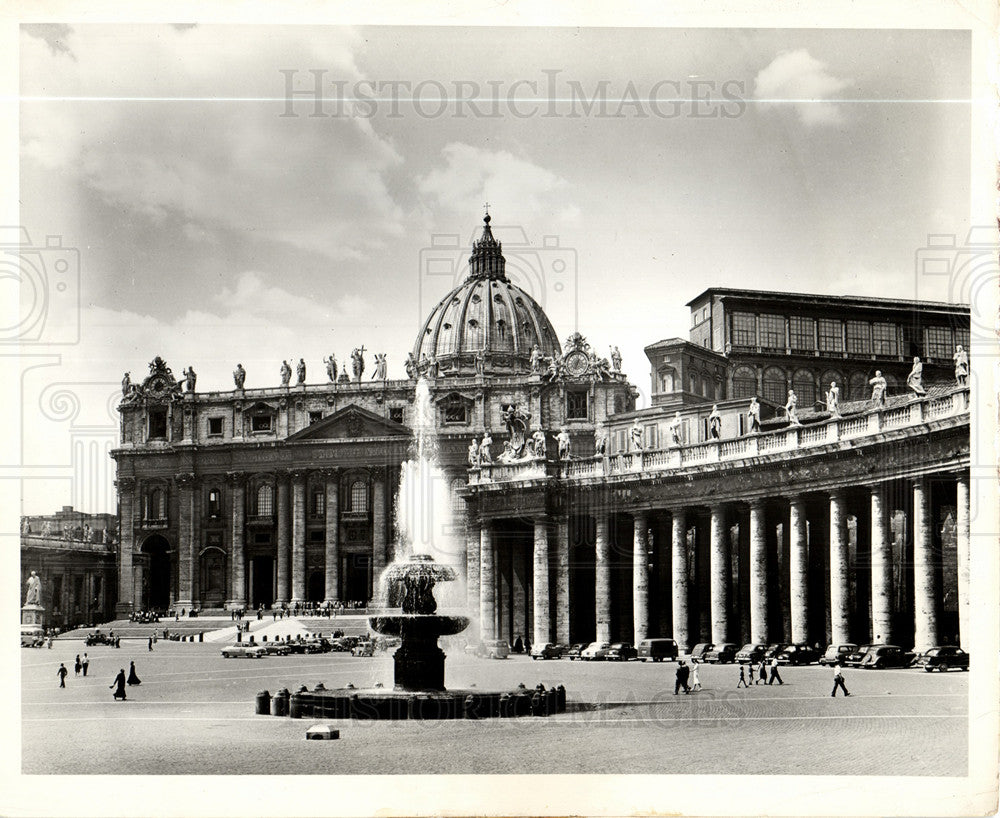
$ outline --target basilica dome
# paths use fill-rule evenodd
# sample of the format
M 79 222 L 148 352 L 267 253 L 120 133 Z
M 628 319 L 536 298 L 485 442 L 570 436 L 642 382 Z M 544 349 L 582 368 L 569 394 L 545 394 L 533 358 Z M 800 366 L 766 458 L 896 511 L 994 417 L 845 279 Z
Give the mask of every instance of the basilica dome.
M 560 346 L 554 328 L 541 307 L 533 298 L 507 278 L 502 246 L 493 236 L 488 213 L 484 219 L 483 237 L 474 243 L 467 279 L 438 303 L 425 322 L 415 343 L 413 357 L 422 370 L 436 362 L 437 375 L 471 375 L 480 370 L 487 374 L 512 374 L 529 372 L 532 349 L 537 345 L 542 355 L 556 357 L 560 356 Z

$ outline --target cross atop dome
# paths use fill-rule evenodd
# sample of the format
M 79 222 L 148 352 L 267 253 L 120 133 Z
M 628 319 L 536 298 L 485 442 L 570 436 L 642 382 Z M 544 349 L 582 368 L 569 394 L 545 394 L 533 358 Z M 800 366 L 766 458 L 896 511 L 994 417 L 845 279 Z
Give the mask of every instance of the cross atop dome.
M 490 226 L 491 218 L 488 210 L 489 202 L 484 205 L 486 211 L 483 219 L 484 225 L 481 240 L 473 242 L 473 250 L 469 264 L 470 268 L 469 279 L 476 279 L 487 278 L 493 280 L 507 281 L 505 273 L 505 260 L 502 253 L 502 243 L 496 241 Z

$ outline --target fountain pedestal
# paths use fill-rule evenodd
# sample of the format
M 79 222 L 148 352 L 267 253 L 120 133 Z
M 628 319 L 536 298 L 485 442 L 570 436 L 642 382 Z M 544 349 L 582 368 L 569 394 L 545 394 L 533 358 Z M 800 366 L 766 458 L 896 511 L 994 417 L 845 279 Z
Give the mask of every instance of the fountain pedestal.
M 394 686 L 396 690 L 418 691 L 422 690 L 441 691 L 445 690 L 444 679 L 444 671 L 445 653 L 436 645 L 437 636 L 426 639 L 410 638 L 394 653 Z

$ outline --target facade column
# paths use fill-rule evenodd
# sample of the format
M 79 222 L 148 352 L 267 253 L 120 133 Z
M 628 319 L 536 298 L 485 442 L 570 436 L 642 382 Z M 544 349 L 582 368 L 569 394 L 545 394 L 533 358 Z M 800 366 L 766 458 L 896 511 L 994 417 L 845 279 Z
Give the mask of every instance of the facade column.
M 324 599 L 326 603 L 334 603 L 339 601 L 339 562 L 340 558 L 339 539 L 339 469 L 330 469 L 323 472 L 325 478 L 325 499 L 324 508 L 325 520 L 324 589 Z
M 809 635 L 808 626 L 808 555 L 806 531 L 806 515 L 805 504 L 799 496 L 790 500 L 789 513 L 789 545 L 791 641 L 796 644 L 807 643 Z
M 465 513 L 466 550 L 467 594 L 468 611 L 478 613 L 480 601 L 480 565 L 481 527 L 479 521 L 473 515 L 470 509 L 467 505 Z M 478 618 L 473 614 L 473 619 Z
M 289 602 L 289 575 L 290 553 L 289 528 L 289 486 L 286 474 L 279 473 L 276 479 L 276 548 L 277 552 L 276 569 L 276 581 L 277 585 L 276 600 L 276 605 L 280 606 Z
M 749 525 L 750 563 L 749 568 L 750 594 L 750 642 L 761 644 L 768 644 L 768 600 L 767 573 L 768 561 L 765 502 L 761 499 L 750 502 Z
M 938 644 L 937 618 L 936 609 L 937 604 L 930 508 L 930 489 L 926 478 L 919 478 L 913 482 L 913 559 L 914 581 L 914 652 L 921 652 Z
M 533 567 L 533 645 L 541 645 L 550 641 L 549 588 L 549 557 L 548 524 L 544 518 L 537 518 L 534 522 Z
M 555 593 L 556 597 L 556 641 L 562 644 L 570 644 L 570 601 L 569 558 L 569 524 L 568 519 L 560 519 L 556 525 Z
M 830 494 L 830 518 L 829 535 L 830 557 L 830 619 L 832 643 L 850 643 L 849 622 L 849 597 L 848 574 L 849 559 L 845 510 L 845 496 L 843 490 L 836 490 Z
M 673 509 L 672 514 L 672 551 L 671 556 L 673 637 L 681 653 L 691 648 L 689 630 L 689 591 L 687 549 L 687 535 L 686 514 L 684 509 Z
M 872 638 L 885 643 L 893 643 L 892 593 L 892 563 L 891 548 L 887 532 L 887 525 L 882 488 L 879 484 L 870 488 L 871 517 L 870 521 Z
M 483 521 L 481 527 L 480 550 L 480 629 L 482 642 L 496 639 L 496 586 L 495 559 L 492 521 Z
M 610 595 L 610 560 L 608 530 L 608 519 L 606 514 L 599 513 L 595 521 L 595 640 L 599 642 L 605 642 L 610 641 L 611 626 Z
M 710 599 L 711 621 L 711 640 L 718 645 L 728 641 L 729 621 L 729 576 L 730 570 L 728 548 L 728 534 L 726 522 L 727 515 L 725 505 L 717 504 L 710 508 Z
M 115 608 L 117 618 L 126 618 L 134 609 L 135 602 L 133 557 L 134 549 L 134 521 L 136 480 L 130 477 L 120 477 L 115 481 L 118 497 L 120 516 L 119 530 L 118 587 L 117 602 Z
M 231 494 L 231 522 L 232 526 L 231 537 L 231 587 L 227 607 L 231 609 L 246 608 L 246 578 L 245 535 L 245 491 L 246 479 L 243 473 L 230 473 L 227 477 Z
M 193 591 L 194 527 L 194 496 L 195 476 L 190 473 L 175 475 L 175 482 L 179 489 L 178 540 L 178 583 L 176 607 L 190 609 L 193 601 Z
M 962 473 L 957 476 L 956 491 L 956 530 L 959 633 L 959 642 L 962 649 L 968 651 L 971 640 L 970 621 L 970 566 L 971 554 L 970 521 L 970 490 L 968 474 Z
M 305 493 L 306 483 L 306 473 L 301 471 L 296 471 L 291 474 L 292 486 L 292 525 L 291 598 L 290 602 L 294 605 L 304 603 L 306 598 L 305 587 L 305 565 L 306 551 L 305 547 L 306 501 Z
M 657 615 L 655 632 L 657 636 L 664 637 L 670 636 L 672 632 L 672 623 L 671 600 L 669 596 L 671 585 L 671 569 L 670 526 L 665 514 L 659 512 L 655 517 L 654 547 L 656 554 L 656 560 L 657 572 L 655 582 Z
M 380 579 L 386 564 L 387 535 L 386 504 L 386 491 L 385 482 L 387 478 L 387 471 L 383 466 L 372 470 L 373 482 L 373 550 L 372 579 L 373 587 L 372 594 L 373 598 L 377 598 Z
M 649 605 L 648 528 L 649 520 L 647 511 L 641 511 L 633 513 L 633 564 L 632 568 L 633 588 L 633 627 L 634 635 L 633 644 L 638 646 L 640 642 L 649 637 Z

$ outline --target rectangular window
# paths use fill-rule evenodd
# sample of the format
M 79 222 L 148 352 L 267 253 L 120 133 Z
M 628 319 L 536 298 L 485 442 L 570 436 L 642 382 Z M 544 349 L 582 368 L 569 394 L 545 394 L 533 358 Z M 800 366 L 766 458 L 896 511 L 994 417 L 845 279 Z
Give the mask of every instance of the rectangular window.
M 848 320 L 846 324 L 847 350 L 848 354 L 863 355 L 871 355 L 872 348 L 871 344 L 870 325 L 866 322 Z
M 645 442 L 644 444 L 647 449 L 656 449 L 658 445 L 658 427 L 655 425 L 647 425 L 645 428 Z
M 393 422 L 403 424 L 403 407 L 391 407 L 389 410 L 389 419 Z
M 625 430 L 616 431 L 616 452 L 627 452 L 627 434 Z
M 815 351 L 816 345 L 815 331 L 816 327 L 815 318 L 799 316 L 789 316 L 789 324 L 790 346 L 793 351 L 806 352 L 811 353 Z
M 165 439 L 167 435 L 167 413 L 165 409 L 159 409 L 155 410 L 151 410 L 149 416 L 149 430 L 148 439 Z
M 254 534 L 254 543 L 260 545 L 269 545 L 271 542 L 271 534 L 268 532 L 258 532 Z
M 323 416 L 321 411 L 309 411 L 309 425 L 316 423 L 321 420 Z
M 895 356 L 899 355 L 897 324 L 877 322 L 872 324 L 872 342 L 873 354 L 881 356 Z
M 309 542 L 314 544 L 325 543 L 325 531 L 322 529 L 316 529 L 309 532 Z
M 785 328 L 785 316 L 770 314 L 761 314 L 759 320 L 759 345 L 763 348 L 784 350 L 786 345 Z
M 946 327 L 925 327 L 924 332 L 924 357 L 950 361 L 954 353 L 951 330 Z
M 448 424 L 469 424 L 469 418 L 468 405 L 458 395 L 453 395 L 446 402 L 444 408 L 444 421 Z
M 219 417 L 213 417 L 208 419 L 208 432 L 209 436 L 223 436 L 223 418 Z
M 817 324 L 820 352 L 829 353 L 842 353 L 844 350 L 843 335 L 843 326 L 841 321 L 834 319 L 819 319 Z
M 970 339 L 970 330 L 964 329 L 955 329 L 954 333 L 956 346 L 957 350 L 957 345 L 961 345 L 967 353 L 969 349 Z
M 568 420 L 586 420 L 588 417 L 588 395 L 586 391 L 568 391 L 566 399 L 566 416 Z
M 757 346 L 756 335 L 756 319 L 754 315 L 749 313 L 735 312 L 732 315 L 732 327 L 731 342 L 733 346 L 752 347 Z
M 251 420 L 251 428 L 252 432 L 267 432 L 271 431 L 272 425 L 272 419 L 271 415 L 254 415 Z
M 312 492 L 311 514 L 318 516 L 325 514 L 325 492 L 321 489 Z

